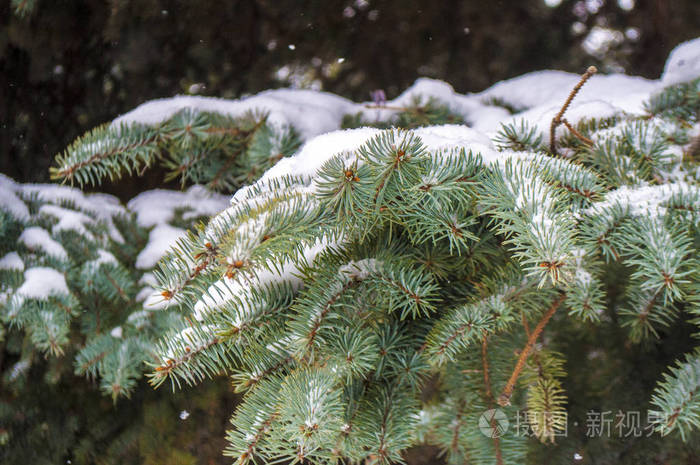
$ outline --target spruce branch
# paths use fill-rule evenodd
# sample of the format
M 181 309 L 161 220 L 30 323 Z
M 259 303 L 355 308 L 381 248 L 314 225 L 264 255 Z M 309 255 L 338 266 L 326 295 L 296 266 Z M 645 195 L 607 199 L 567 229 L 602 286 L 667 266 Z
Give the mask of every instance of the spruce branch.
M 411 131 L 388 129 L 366 139 L 367 130 L 321 140 L 326 162 L 298 157 L 237 193 L 226 210 L 176 243 L 157 270 L 135 270 L 136 257 L 152 236 L 135 222 L 116 218 L 97 227 L 84 223 L 87 234 L 63 230 L 65 214 L 50 219 L 41 196 L 17 195 L 30 213 L 26 222 L 0 208 L 0 297 L 8 347 L 22 346 L 22 353 L 9 355 L 21 365 L 4 368 L 3 381 L 12 377 L 13 389 L 30 379 L 38 365 L 23 366 L 60 347 L 66 356 L 75 352 L 74 373 L 97 379 L 104 394 L 124 396 L 134 391 L 147 358 L 154 386 L 169 379 L 174 387 L 226 372 L 243 399 L 233 415 L 226 453 L 240 464 L 285 462 L 328 463 L 396 463 L 407 448 L 423 443 L 440 447 L 450 463 L 523 463 L 563 449 L 571 460 L 568 438 L 555 450 L 513 435 L 485 438 L 477 424 L 485 409 L 528 410 L 530 427 L 541 443 L 551 443 L 562 427 L 564 358 L 552 350 L 565 346 L 573 367 L 580 347 L 598 343 L 604 355 L 592 370 L 606 370 L 629 355 L 628 346 L 667 327 L 675 333 L 688 321 L 698 324 L 698 236 L 700 201 L 693 157 L 679 155 L 691 143 L 697 112 L 697 83 L 665 90 L 652 102 L 657 112 L 648 118 L 623 113 L 571 123 L 565 116 L 589 76 L 583 76 L 554 119 L 550 153 L 543 151 L 540 133 L 527 121 L 502 127 L 496 140 L 498 154 L 464 128 L 453 127 Z M 227 190 L 252 182 L 269 166 L 297 149 L 299 139 L 291 128 L 280 130 L 258 114 L 238 119 L 186 109 L 163 124 L 141 128 L 158 140 L 141 139 L 135 127 L 113 128 L 64 155 L 78 166 L 73 179 L 102 179 L 160 163 L 185 183 L 203 181 Z M 661 432 L 680 431 L 683 438 L 698 428 L 696 353 L 692 354 L 659 383 L 653 403 L 665 419 L 657 424 Z M 375 126 L 443 124 L 455 116 L 441 103 L 432 108 L 379 113 Z M 68 287 L 43 300 L 13 295 L 26 279 L 25 271 L 40 267 L 51 269 Z M 594 377 L 571 376 L 572 399 L 598 391 Z M 168 226 L 187 229 L 198 208 L 176 210 Z M 153 277 L 157 278 L 167 309 L 155 312 L 144 307 L 155 299 Z M 13 250 L 23 229 L 55 242 L 30 241 Z M 554 332 L 545 349 L 537 342 L 546 325 Z M 562 305 L 572 317 L 549 323 Z M 24 269 L 3 269 L 17 260 L 9 252 L 18 253 Z M 678 338 L 669 349 L 685 351 L 686 338 Z M 581 334 L 586 344 L 567 344 L 571 334 Z M 79 201 L 67 200 L 60 208 L 75 210 Z M 559 124 L 566 128 L 564 136 L 554 141 Z M 369 110 L 349 121 L 361 124 Z
M 556 128 L 563 123 L 578 137 L 582 136 L 578 132 L 573 130 L 573 128 L 568 122 L 564 122 L 563 118 L 566 111 L 577 94 L 590 77 L 594 75 L 597 71 L 596 66 L 590 66 L 582 76 L 570 93 L 559 111 L 552 120 L 550 127 L 550 151 L 553 155 L 557 155 L 556 148 L 556 138 L 555 136 Z M 592 142 L 588 139 L 584 137 L 580 139 L 585 143 L 589 144 Z
M 274 127 L 268 123 L 266 114 L 253 112 L 237 117 L 185 108 L 159 124 L 151 125 L 135 123 L 101 126 L 85 134 L 70 145 L 65 152 L 56 156 L 57 167 L 50 168 L 52 179 L 96 185 L 108 176 L 112 180 L 120 178 L 124 173 L 140 173 L 159 162 L 170 171 L 165 176 L 166 181 L 179 177 L 183 185 L 190 183 L 206 184 L 210 189 L 217 190 L 231 189 L 256 179 L 267 168 L 283 157 L 292 154 L 300 144 L 299 136 L 292 127 Z
M 666 164 L 665 149 L 654 140 L 667 134 L 623 115 L 571 125 L 562 112 L 560 123 L 597 142 L 593 147 L 582 148 L 578 137 L 569 129 L 572 160 L 553 157 L 525 144 L 537 139 L 525 126 L 511 130 L 498 161 L 487 163 L 466 147 L 432 150 L 412 132 L 393 129 L 381 132 L 354 149 L 329 157 L 316 172 L 265 181 L 238 193 L 228 210 L 215 218 L 172 257 L 162 274 L 171 289 L 177 289 L 184 307 L 193 307 L 200 333 L 219 337 L 221 342 L 174 370 L 175 378 L 188 380 L 231 369 L 236 389 L 251 397 L 276 376 L 305 380 L 330 375 L 329 389 L 338 401 L 340 426 L 328 429 L 335 422 L 303 422 L 304 439 L 297 435 L 304 402 L 289 411 L 278 391 L 263 396 L 271 413 L 229 442 L 237 444 L 235 457 L 322 462 L 335 460 L 388 462 L 397 459 L 401 450 L 421 440 L 441 446 L 452 463 L 465 459 L 506 463 L 525 455 L 525 444 L 507 437 L 485 439 L 472 424 L 484 407 L 526 401 L 533 415 L 530 424 L 541 442 L 551 442 L 562 424 L 555 413 L 563 410 L 566 400 L 555 364 L 534 344 L 557 308 L 565 303 L 570 315 L 607 325 L 599 315 L 608 310 L 609 272 L 616 264 L 601 260 L 602 253 L 617 257 L 629 270 L 614 291 L 636 307 L 660 283 L 655 270 L 665 271 L 664 292 L 680 307 L 692 292 L 685 274 L 696 263 L 678 264 L 696 247 L 678 234 L 694 223 L 696 196 L 692 188 L 660 190 L 642 194 L 669 230 L 639 227 L 646 212 L 632 201 L 614 202 L 629 191 L 615 187 L 659 175 Z M 182 335 L 177 335 L 158 349 L 161 362 L 183 357 Z M 513 371 L 511 335 L 523 327 L 528 340 Z M 669 324 L 677 314 L 662 309 L 663 294 L 659 294 L 649 319 L 665 314 Z M 421 397 L 432 387 L 427 375 L 439 377 L 434 406 Z M 403 400 L 424 411 L 400 421 Z M 492 342 L 481 361 L 471 348 L 485 338 Z M 513 396 L 516 381 L 522 383 L 526 397 Z M 507 144 L 524 143 L 523 152 L 511 152 Z M 211 263 L 197 275 L 196 266 L 206 259 Z M 658 237 L 635 240 L 641 232 Z M 462 380 L 447 376 L 453 370 Z M 501 395 L 494 399 L 494 385 Z
M 412 110 L 411 109 L 411 107 L 405 106 L 393 106 L 389 105 L 371 104 L 366 104 L 365 103 L 364 108 L 371 109 L 384 109 L 403 112 Z
M 542 143 L 542 136 L 535 126 L 531 126 L 527 120 L 523 119 L 518 122 L 514 122 L 509 124 L 502 124 L 494 140 L 498 148 L 501 150 L 509 149 L 515 151 L 536 151 L 540 150 Z
M 663 380 L 659 382 L 652 397 L 652 403 L 658 410 L 653 411 L 654 416 L 655 430 L 665 436 L 674 431 L 678 431 L 685 442 L 688 438 L 689 430 L 700 427 L 700 352 L 696 349 L 693 353 L 687 354 L 684 361 L 678 360 L 676 366 L 672 367 L 669 373 L 664 374 Z

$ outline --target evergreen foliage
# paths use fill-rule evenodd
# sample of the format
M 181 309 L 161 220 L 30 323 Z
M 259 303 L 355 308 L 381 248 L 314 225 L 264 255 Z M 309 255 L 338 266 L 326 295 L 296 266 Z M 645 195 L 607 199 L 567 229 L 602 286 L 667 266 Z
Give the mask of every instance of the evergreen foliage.
M 16 361 L 8 365 L 3 383 L 17 391 L 26 383 L 25 374 L 37 363 L 47 358 L 49 379 L 55 382 L 72 371 L 78 375 L 100 380 L 100 390 L 116 399 L 122 395 L 129 396 L 143 372 L 143 364 L 153 350 L 153 342 L 179 318 L 177 311 L 163 312 L 152 306 L 143 307 L 154 281 L 152 273 L 136 266 L 138 256 L 148 244 L 149 230 L 138 223 L 135 215 L 109 197 L 87 196 L 69 188 L 38 186 L 16 187 L 14 213 L 3 207 L 2 263 L 0 267 L 2 299 L 2 322 L 5 329 L 6 348 Z M 3 188 L 18 186 L 3 178 Z
M 445 104 L 433 97 L 424 98 L 416 95 L 412 100 L 411 104 L 404 107 L 392 107 L 381 104 L 375 105 L 367 105 L 367 110 L 353 114 L 344 115 L 341 127 L 347 129 L 369 126 L 384 129 L 395 127 L 409 129 L 425 126 L 448 124 L 464 124 L 463 118 L 449 109 Z M 385 109 L 397 111 L 395 115 L 387 120 L 368 118 L 368 112 L 371 116 L 371 109 L 381 110 Z
M 242 185 L 256 180 L 264 171 L 282 158 L 291 154 L 298 148 L 300 142 L 296 131 L 290 127 L 275 127 L 267 122 L 267 115 L 250 113 L 237 117 L 187 108 L 177 112 L 164 122 L 154 125 L 135 123 L 107 124 L 94 129 L 72 143 L 65 152 L 56 158 L 57 167 L 51 169 L 51 178 L 77 183 L 81 186 L 98 184 L 106 178 L 113 180 L 118 179 L 125 174 L 140 173 L 159 162 L 168 171 L 165 181 L 178 178 L 183 185 L 204 184 L 212 190 L 231 191 Z
M 570 102 L 596 69 L 590 68 L 553 119 L 549 140 L 527 120 L 504 126 L 493 138 L 498 151 L 489 150 L 473 131 L 456 125 L 419 129 L 424 126 L 462 121 L 437 99 L 418 99 L 385 120 L 365 120 L 371 111 L 345 117 L 345 126 L 376 126 L 342 134 L 364 140 L 352 149 L 333 145 L 338 139 L 326 136 L 322 164 L 301 155 L 319 150 L 312 140 L 297 158 L 280 163 L 261 180 L 238 191 L 228 208 L 178 240 L 154 271 L 153 247 L 172 241 L 174 228 L 189 228 L 213 210 L 187 204 L 154 204 L 148 209 L 166 220 L 145 225 L 135 203 L 125 209 L 110 200 L 58 188 L 51 194 L 2 179 L 0 263 L 4 354 L 9 354 L 2 385 L 24 406 L 38 372 L 54 388 L 70 373 L 98 380 L 102 391 L 113 397 L 135 395 L 145 361 L 150 384 L 183 387 L 226 372 L 244 400 L 232 415 L 225 453 L 239 464 L 287 461 L 304 463 L 359 462 L 385 464 L 401 461 L 409 448 L 422 444 L 437 447 L 449 463 L 539 463 L 547 454 L 568 462 L 579 455 L 600 457 L 603 463 L 637 459 L 609 438 L 591 439 L 565 416 L 570 412 L 583 424 L 582 401 L 606 401 L 615 370 L 636 368 L 644 375 L 625 407 L 649 412 L 644 427 L 658 435 L 631 439 L 629 444 L 661 461 L 684 460 L 696 453 L 700 416 L 698 350 L 690 337 L 700 321 L 700 173 L 693 145 L 700 109 L 699 80 L 670 87 L 650 98 L 643 117 L 621 113 L 584 119 L 573 125 L 564 117 Z M 234 117 L 186 108 L 158 124 L 111 124 L 85 135 L 58 157 L 53 176 L 88 185 L 160 164 L 184 184 L 203 182 L 212 190 L 231 190 L 254 181 L 266 169 L 301 144 L 294 128 L 274 126 L 263 113 Z M 69 444 L 78 426 L 71 417 L 61 424 L 66 432 L 56 443 Z M 109 447 L 133 448 L 137 437 L 127 431 Z M 16 418 L 16 408 L 4 403 L 1 417 Z M 501 415 L 519 422 L 514 432 L 501 424 Z M 170 461 L 187 463 L 191 457 L 174 453 Z M 167 311 L 152 311 L 154 296 Z
M 624 115 L 582 121 L 547 143 L 526 123 L 504 127 L 495 139 L 501 153 L 493 160 L 463 148 L 433 150 L 412 130 L 388 129 L 377 134 L 359 148 L 330 157 L 316 173 L 269 177 L 237 193 L 231 206 L 177 245 L 160 265 L 159 278 L 164 298 L 190 309 L 192 313 L 159 342 L 151 383 L 193 384 L 219 373 L 230 372 L 235 388 L 246 396 L 233 416 L 226 454 L 241 464 L 282 460 L 317 463 L 338 461 L 386 463 L 398 462 L 407 448 L 424 442 L 440 447 L 449 463 L 535 463 L 545 443 L 559 442 L 556 450 L 570 460 L 575 450 L 619 460 L 608 440 L 582 442 L 580 430 L 568 438 L 557 435 L 569 425 L 560 415 L 572 399 L 591 397 L 602 389 L 594 376 L 577 376 L 576 358 L 585 353 L 567 344 L 574 334 L 614 335 L 604 370 L 614 365 L 613 347 L 650 347 L 698 319 L 700 192 L 697 159 L 682 155 L 700 110 L 697 81 L 665 89 L 649 101 L 645 117 Z M 652 397 L 641 398 L 632 407 L 645 411 L 651 401 L 650 423 L 658 432 L 673 435 L 666 443 L 657 437 L 634 440 L 664 459 L 683 457 L 700 427 L 696 350 L 669 368 L 654 365 L 656 380 L 665 372 Z M 498 407 L 510 418 L 523 411 L 536 441 L 516 434 L 485 434 L 497 421 L 483 413 Z
M 151 237 L 155 230 L 180 227 L 190 228 L 224 206 L 227 198 L 213 196 L 199 187 L 184 193 L 145 192 L 125 207 L 114 198 L 98 194 L 86 195 L 73 188 L 49 185 L 22 185 L 0 175 L 0 367 L 0 463 L 53 464 L 71 462 L 77 464 L 106 463 L 172 463 L 193 464 L 204 456 L 217 458 L 223 443 L 205 451 L 193 442 L 193 432 L 200 435 L 207 429 L 191 423 L 180 436 L 175 425 L 181 410 L 170 393 L 153 393 L 141 380 L 145 369 L 144 361 L 152 360 L 156 341 L 176 321 L 182 319 L 174 304 L 165 312 L 160 294 L 155 298 L 153 264 L 159 258 Z M 226 398 L 227 383 L 217 383 L 184 401 L 183 393 L 178 404 L 194 409 L 198 402 L 213 407 Z M 164 222 L 151 226 L 139 216 L 157 206 Z M 209 413 L 207 427 L 223 432 L 224 425 Z M 161 443 L 148 442 L 160 435 Z M 200 423 L 203 415 L 193 413 Z M 173 420 L 162 422 L 163 415 Z

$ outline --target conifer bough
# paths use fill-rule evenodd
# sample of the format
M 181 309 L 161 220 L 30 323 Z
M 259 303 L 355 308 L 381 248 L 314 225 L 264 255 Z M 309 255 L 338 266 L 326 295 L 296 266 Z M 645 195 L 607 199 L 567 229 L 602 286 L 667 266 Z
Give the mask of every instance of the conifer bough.
M 379 130 L 364 129 L 328 135 L 306 145 L 290 162 L 271 169 L 260 182 L 235 194 L 232 204 L 186 245 L 191 255 L 176 255 L 161 264 L 160 278 L 164 294 L 193 310 L 190 320 L 161 341 L 151 383 L 191 384 L 220 373 L 229 373 L 244 399 L 233 415 L 226 453 L 240 463 L 286 460 L 307 463 L 353 462 L 388 463 L 400 461 L 406 448 L 423 443 L 439 446 L 450 463 L 524 463 L 538 442 L 512 432 L 492 438 L 479 429 L 480 415 L 499 406 L 509 419 L 526 410 L 533 435 L 541 442 L 554 443 L 566 427 L 565 361 L 556 343 L 558 333 L 594 331 L 609 324 L 611 313 L 625 332 L 619 344 L 662 338 L 665 331 L 698 312 L 698 212 L 700 201 L 696 160 L 673 156 L 672 141 L 688 141 L 695 120 L 661 116 L 671 95 L 697 92 L 698 82 L 668 88 L 649 102 L 647 116 L 617 115 L 581 121 L 573 134 L 557 141 L 566 158 L 544 149 L 537 131 L 526 123 L 504 127 L 495 139 L 502 149 L 489 148 L 471 129 L 456 126 Z M 694 352 L 661 382 L 653 399 L 659 433 L 678 431 L 685 438 L 698 430 L 698 379 Z M 622 279 L 610 275 L 622 266 L 626 270 Z
M 698 352 L 686 337 L 669 337 L 700 321 L 698 232 L 700 208 L 698 160 L 691 144 L 698 127 L 700 73 L 684 65 L 700 54 L 698 39 L 674 50 L 660 83 L 619 76 L 566 77 L 575 91 L 554 102 L 538 93 L 535 85 L 562 77 L 555 74 L 524 76 L 472 96 L 460 96 L 438 83 L 423 81 L 388 105 L 368 108 L 323 94 L 303 93 L 310 110 L 303 113 L 279 100 L 279 107 L 262 109 L 293 127 L 307 143 L 294 156 L 280 161 L 255 183 L 236 192 L 229 207 L 182 241 L 160 263 L 158 274 L 163 300 L 190 311 L 157 345 L 150 383 L 193 384 L 225 372 L 245 397 L 234 413 L 225 453 L 240 463 L 285 461 L 391 463 L 401 460 L 406 449 L 423 443 L 439 447 L 449 463 L 537 463 L 543 453 L 568 462 L 589 453 L 580 429 L 566 436 L 567 390 L 575 390 L 577 406 L 604 390 L 599 383 L 623 360 L 632 365 L 626 348 L 663 343 L 678 361 L 668 368 L 651 358 L 643 363 L 656 367 L 657 388 L 639 406 L 659 435 L 634 440 L 636 446 L 674 457 L 681 440 L 692 450 L 700 423 Z M 158 102 L 123 119 L 122 132 L 84 140 L 59 159 L 59 169 L 84 181 L 146 166 L 166 154 L 149 143 L 151 133 L 168 134 L 169 118 L 196 118 L 205 113 L 194 108 L 152 123 Z M 480 418 L 497 407 L 510 419 L 525 411 L 532 439 L 510 429 L 497 436 L 494 414 Z M 201 179 L 213 180 L 232 158 L 250 149 L 246 138 L 224 152 Z M 340 125 L 344 114 L 346 126 L 390 126 L 398 121 L 410 129 L 363 129 L 325 134 L 330 123 Z M 606 352 L 568 346 L 568 339 L 598 343 Z M 410 103 L 421 88 L 430 111 L 417 111 Z M 196 163 L 182 163 L 192 152 L 182 150 L 176 163 L 185 177 Z M 577 366 L 599 356 L 595 374 L 581 375 Z M 177 122 L 178 148 L 193 136 Z M 270 102 L 274 91 L 241 103 Z M 589 441 L 609 452 L 613 439 Z M 461 120 L 471 125 L 418 126 Z M 550 128 L 550 145 L 541 142 Z M 495 121 L 503 124 L 487 137 Z M 199 109 L 211 104 L 198 99 Z M 560 122 L 568 131 L 557 133 Z
M 197 183 L 207 185 L 210 189 L 230 191 L 243 184 L 256 180 L 264 171 L 282 158 L 294 152 L 300 143 L 294 128 L 274 128 L 267 123 L 265 114 L 250 112 L 238 117 L 232 117 L 218 113 L 196 111 L 186 108 L 177 112 L 167 120 L 157 125 L 129 124 L 100 126 L 78 139 L 62 154 L 56 157 L 58 166 L 51 168 L 52 179 L 76 182 L 81 186 L 97 184 L 107 176 L 112 180 L 119 179 L 125 172 L 139 174 L 159 162 L 169 171 L 165 180 L 180 178 L 182 185 Z

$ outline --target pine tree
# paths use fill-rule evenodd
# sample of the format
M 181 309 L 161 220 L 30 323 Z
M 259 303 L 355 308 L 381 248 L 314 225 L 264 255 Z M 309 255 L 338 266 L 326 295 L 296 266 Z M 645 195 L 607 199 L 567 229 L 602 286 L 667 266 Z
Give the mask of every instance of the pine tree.
M 162 261 L 158 275 L 164 297 L 192 311 L 192 317 L 160 341 L 150 383 L 192 384 L 225 371 L 231 374 L 235 388 L 246 396 L 232 417 L 226 454 L 240 463 L 276 461 L 389 463 L 399 461 L 407 448 L 422 443 L 439 446 L 450 463 L 522 463 L 534 457 L 567 426 L 562 416 L 570 397 L 564 387 L 567 374 L 577 370 L 557 348 L 563 335 L 605 330 L 610 324 L 622 328 L 613 344 L 652 344 L 698 316 L 698 209 L 700 205 L 696 155 L 673 150 L 688 145 L 699 110 L 698 80 L 664 90 L 647 102 L 647 116 L 637 117 L 619 113 L 610 117 L 585 119 L 573 125 L 564 118 L 570 98 L 555 119 L 549 142 L 526 122 L 504 127 L 494 140 L 501 151 L 494 156 L 470 150 L 469 141 L 456 148 L 432 148 L 420 138 L 425 132 L 397 129 L 356 133 L 364 141 L 357 149 L 324 148 L 335 153 L 318 170 L 300 169 L 275 178 L 273 171 L 254 185 L 237 193 L 231 205 Z M 678 443 L 696 437 L 700 419 L 698 351 L 692 351 L 667 368 L 652 397 L 635 406 L 644 412 L 650 400 L 649 427 L 672 438 L 648 440 L 668 458 Z M 483 434 L 499 420 L 483 414 L 497 408 L 511 419 L 523 411 L 535 441 L 513 434 Z M 595 440 L 586 448 L 573 439 L 558 446 L 571 459 L 574 451 L 610 447 Z M 577 377 L 576 393 L 596 388 L 593 380 Z
M 237 191 L 229 207 L 171 247 L 154 272 L 162 299 L 171 309 L 165 333 L 151 349 L 149 381 L 153 386 L 195 384 L 226 372 L 243 399 L 233 414 L 224 453 L 239 464 L 285 461 L 305 463 L 356 462 L 399 463 L 409 448 L 421 445 L 437 446 L 448 463 L 540 463 L 544 460 L 577 461 L 590 456 L 603 463 L 635 462 L 642 458 L 686 463 L 696 457 L 700 422 L 700 353 L 690 337 L 699 324 L 700 173 L 694 139 L 700 111 L 699 79 L 667 88 L 653 95 L 641 116 L 618 111 L 576 119 L 567 115 L 570 104 L 596 69 L 590 68 L 552 119 L 549 133 L 527 119 L 503 126 L 493 139 L 462 125 L 429 126 L 461 121 L 448 102 L 418 99 L 405 106 L 373 108 L 346 106 L 346 126 L 373 126 L 311 139 L 295 156 L 277 163 L 260 180 Z M 297 149 L 296 129 L 249 117 L 217 125 L 223 115 L 186 108 L 160 123 L 133 122 L 103 128 L 80 139 L 57 159 L 56 176 L 86 184 L 165 161 L 184 182 L 203 182 L 213 189 L 236 188 L 258 176 L 251 152 L 270 165 Z M 645 412 L 643 437 L 591 439 L 585 432 L 585 412 L 594 405 Z M 59 351 L 62 333 L 38 332 L 42 319 L 32 317 L 25 327 L 35 350 Z M 516 102 L 491 98 L 476 108 L 508 113 L 524 111 Z M 253 142 L 265 127 L 272 135 L 257 153 Z M 27 234 L 30 224 L 9 225 L 8 234 Z M 222 143 L 220 132 L 236 136 Z

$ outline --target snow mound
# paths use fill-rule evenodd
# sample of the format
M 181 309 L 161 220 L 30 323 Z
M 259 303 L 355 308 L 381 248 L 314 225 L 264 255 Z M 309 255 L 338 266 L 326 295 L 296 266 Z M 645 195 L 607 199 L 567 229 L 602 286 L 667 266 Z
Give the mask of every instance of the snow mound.
M 135 213 L 138 224 L 142 227 L 153 228 L 149 234 L 149 239 L 147 244 L 137 257 L 136 267 L 140 269 L 149 269 L 154 267 L 170 248 L 176 244 L 177 240 L 185 236 L 186 230 L 167 224 L 174 219 L 178 210 L 182 213 L 182 219 L 188 220 L 203 216 L 209 217 L 223 210 L 229 204 L 229 196 L 213 193 L 201 186 L 196 185 L 183 192 L 158 189 L 144 192 L 133 198 L 127 205 L 128 210 Z
M 579 82 L 581 75 L 559 71 L 539 71 L 530 73 L 508 80 L 500 82 L 478 95 L 484 101 L 496 99 L 509 104 L 517 109 L 533 109 L 537 107 L 544 107 L 561 106 L 573 88 Z M 641 104 L 652 92 L 657 91 L 661 86 L 659 82 L 637 77 L 618 74 L 610 75 L 593 75 L 577 95 L 574 102 L 585 102 L 595 100 L 603 100 L 625 111 L 632 113 L 638 113 L 642 111 Z
M 53 239 L 49 233 L 45 229 L 34 226 L 25 229 L 17 240 L 31 250 L 40 250 L 51 256 L 61 260 L 67 260 L 68 256 L 65 250 L 61 244 Z
M 143 227 L 151 227 L 166 223 L 174 219 L 177 209 L 184 210 L 183 219 L 188 219 L 216 214 L 224 208 L 228 202 L 228 196 L 214 193 L 199 185 L 194 185 L 184 192 L 159 189 L 152 190 L 141 193 L 128 202 L 127 209 L 136 214 L 139 225 Z
M 354 104 L 344 98 L 328 93 L 305 90 L 278 89 L 266 91 L 250 97 L 234 101 L 217 98 L 193 96 L 179 96 L 149 101 L 115 120 L 112 124 L 116 126 L 123 124 L 136 123 L 151 125 L 163 122 L 179 111 L 188 108 L 203 112 L 216 112 L 236 117 L 252 111 L 269 111 L 269 123 L 286 126 L 293 122 L 302 137 L 306 139 L 337 128 L 344 114 L 349 112 Z
M 24 274 L 25 280 L 21 287 L 16 291 L 17 295 L 23 297 L 44 300 L 51 296 L 58 295 L 68 295 L 69 291 L 63 274 L 54 269 L 46 267 L 35 267 L 26 270 Z
M 17 252 L 10 252 L 0 259 L 0 269 L 11 270 L 24 270 L 24 263 L 23 261 Z
M 700 37 L 683 43 L 675 47 L 670 54 L 661 77 L 661 82 L 663 86 L 667 86 L 689 81 L 700 77 Z

